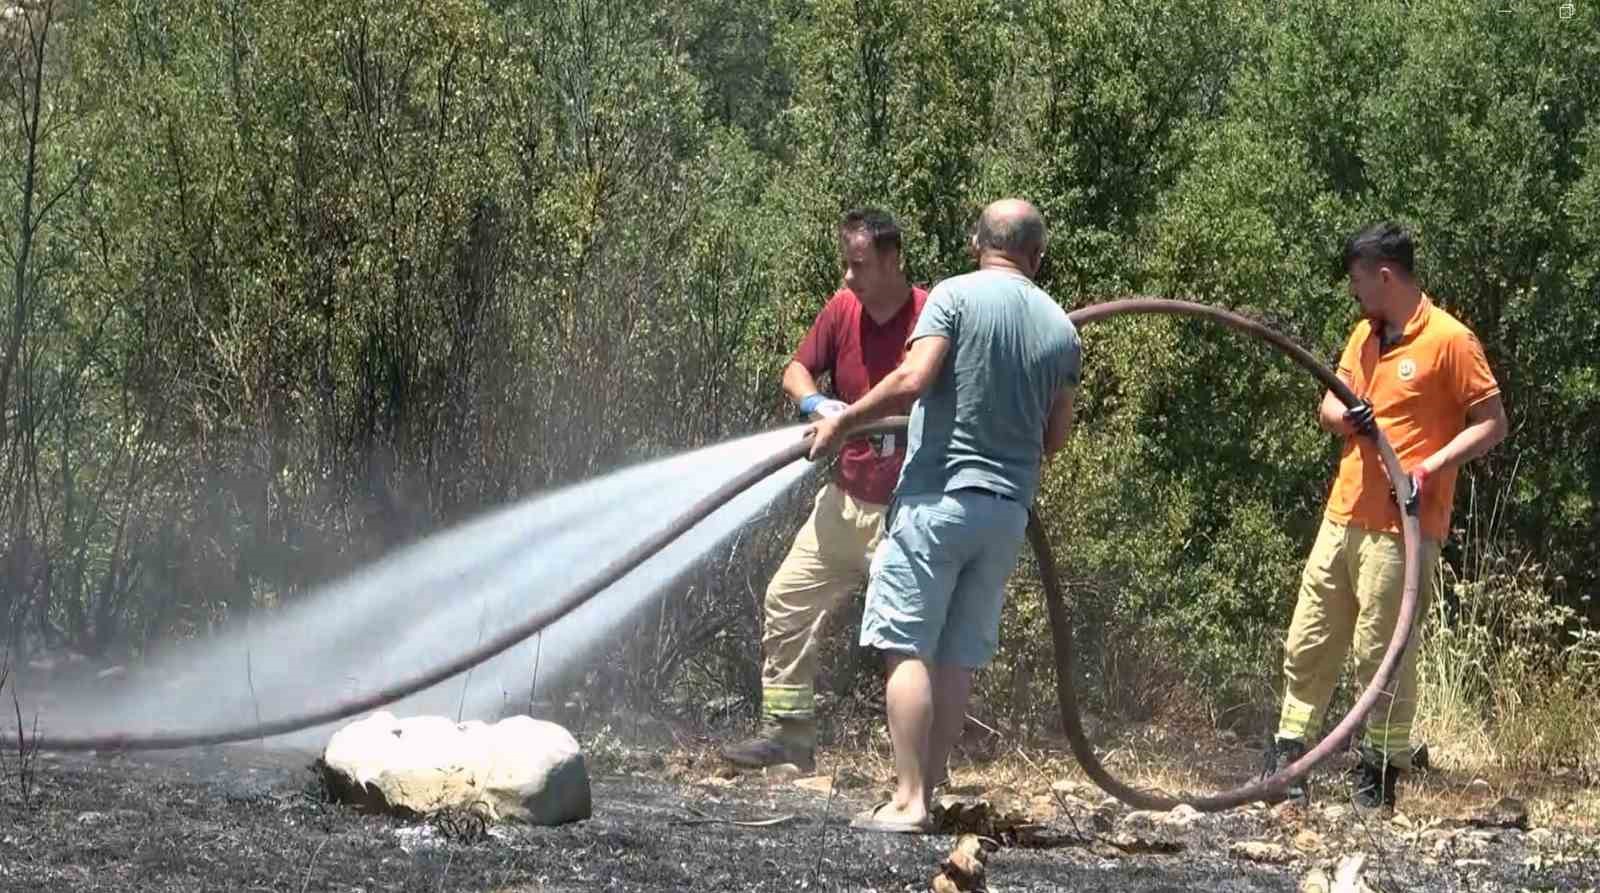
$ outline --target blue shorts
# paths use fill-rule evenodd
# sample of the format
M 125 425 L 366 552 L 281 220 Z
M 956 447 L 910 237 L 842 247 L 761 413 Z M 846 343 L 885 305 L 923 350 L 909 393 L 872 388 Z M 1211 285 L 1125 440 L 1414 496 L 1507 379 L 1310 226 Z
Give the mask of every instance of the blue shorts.
M 963 490 L 953 493 L 898 496 L 887 530 L 872 559 L 860 640 L 863 647 L 914 655 L 928 662 L 976 669 L 988 663 L 996 653 L 1006 582 L 1017 564 L 1029 515 L 1021 503 L 982 491 Z

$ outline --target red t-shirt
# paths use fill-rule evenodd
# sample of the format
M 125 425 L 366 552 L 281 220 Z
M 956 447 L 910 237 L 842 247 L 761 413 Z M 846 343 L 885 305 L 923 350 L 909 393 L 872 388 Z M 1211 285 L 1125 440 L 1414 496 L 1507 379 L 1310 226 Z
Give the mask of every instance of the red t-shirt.
M 903 360 L 907 341 L 928 296 L 924 289 L 912 287 L 912 296 L 890 320 L 880 325 L 867 313 L 851 289 L 839 289 L 819 314 L 793 358 L 815 376 L 831 371 L 835 397 L 850 404 L 860 399 Z M 877 504 L 887 504 L 896 486 L 905 453 L 905 436 L 897 435 L 850 442 L 841 450 L 838 470 L 839 486 L 856 499 Z M 908 413 L 911 407 L 909 402 L 896 412 Z

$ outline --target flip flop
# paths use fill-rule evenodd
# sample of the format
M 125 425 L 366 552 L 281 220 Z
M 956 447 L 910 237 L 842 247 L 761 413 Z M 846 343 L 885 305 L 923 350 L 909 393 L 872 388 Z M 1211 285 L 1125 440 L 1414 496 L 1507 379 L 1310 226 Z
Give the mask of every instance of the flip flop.
M 886 833 L 927 834 L 933 831 L 933 823 L 930 817 L 920 822 L 914 822 L 877 819 L 877 813 L 893 801 L 885 800 L 856 815 L 849 824 L 851 828 L 857 830 Z

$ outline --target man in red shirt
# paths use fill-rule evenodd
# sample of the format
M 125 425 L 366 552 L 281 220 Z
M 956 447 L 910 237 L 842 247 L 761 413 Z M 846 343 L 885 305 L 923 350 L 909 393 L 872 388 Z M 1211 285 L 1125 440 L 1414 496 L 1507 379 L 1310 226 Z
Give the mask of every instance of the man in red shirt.
M 768 586 L 764 603 L 762 727 L 755 737 L 722 749 L 725 760 L 751 769 L 790 762 L 808 771 L 814 768 L 815 729 L 814 686 L 818 632 L 852 592 L 865 584 L 870 562 L 881 535 L 884 513 L 898 479 L 906 448 L 902 437 L 888 435 L 846 444 L 829 481 L 819 490 L 812 512 Z M 845 281 L 821 312 L 783 373 L 782 386 L 804 418 L 833 416 L 864 395 L 899 364 L 928 293 L 909 284 L 902 268 L 901 234 L 893 218 L 879 210 L 867 209 L 847 212 L 838 226 Z M 831 376 L 834 398 L 823 396 L 816 380 L 826 372 Z

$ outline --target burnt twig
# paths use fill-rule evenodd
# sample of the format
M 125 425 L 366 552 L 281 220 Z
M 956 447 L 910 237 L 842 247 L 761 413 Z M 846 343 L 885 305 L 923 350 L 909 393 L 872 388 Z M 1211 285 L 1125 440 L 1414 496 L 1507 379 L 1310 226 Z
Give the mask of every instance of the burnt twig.
M 825 844 L 827 823 L 831 813 L 831 807 L 837 788 L 839 765 L 836 761 L 831 774 L 828 796 L 825 802 L 824 814 L 819 823 L 816 860 L 812 872 L 812 878 L 820 878 Z
M 1018 755 L 1034 769 L 1043 780 L 1050 784 L 1050 791 L 1059 808 L 1061 815 L 1065 816 L 1079 839 L 1086 840 L 1086 836 L 1069 809 L 1063 793 L 1057 790 L 1041 766 L 1026 754 L 1020 744 L 1017 749 Z
M 27 811 L 35 780 L 34 763 L 38 750 L 38 715 L 35 711 L 32 733 L 32 743 L 30 744 L 14 680 L 12 686 L 12 696 L 14 712 L 17 725 L 17 764 L 16 769 L 17 787 L 21 808 Z
M 4 691 L 7 682 L 10 676 L 10 652 L 8 648 L 2 659 L 0 657 L 0 692 Z M 6 765 L 4 749 L 0 749 L 0 777 L 5 777 L 8 772 Z
M 307 868 L 306 874 L 301 887 L 301 893 L 305 893 L 309 886 L 314 868 L 318 858 L 322 850 L 325 846 L 328 838 L 324 837 L 313 854 Z

